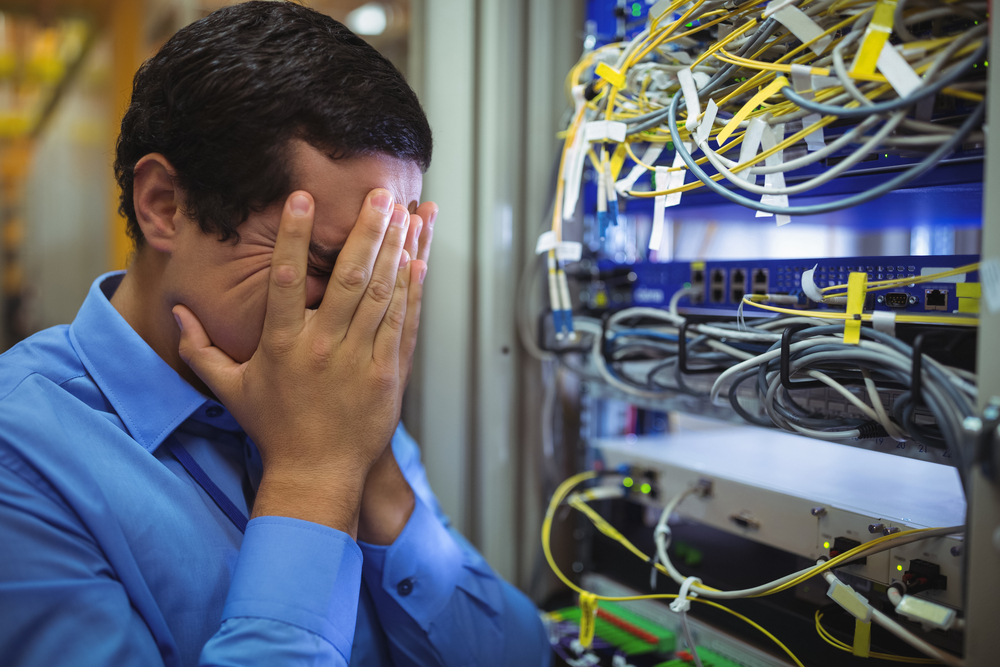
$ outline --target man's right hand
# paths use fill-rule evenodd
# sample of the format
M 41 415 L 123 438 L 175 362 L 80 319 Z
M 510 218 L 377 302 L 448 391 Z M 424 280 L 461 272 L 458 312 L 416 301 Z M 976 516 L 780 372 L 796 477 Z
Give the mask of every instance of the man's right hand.
M 181 330 L 180 355 L 242 425 L 261 452 L 264 473 L 254 506 L 254 516 L 273 515 L 292 517 L 328 525 L 356 537 L 359 506 L 366 473 L 390 440 L 400 415 L 399 347 L 406 316 L 408 285 L 421 276 L 426 263 L 410 259 L 404 247 L 409 216 L 402 206 L 393 206 L 391 193 L 382 189 L 371 191 L 333 269 L 322 303 L 317 310 L 306 309 L 307 262 L 314 212 L 313 198 L 302 190 L 291 194 L 285 203 L 272 260 L 266 313 L 261 340 L 251 360 L 239 365 L 212 343 L 195 315 L 182 304 L 173 309 Z

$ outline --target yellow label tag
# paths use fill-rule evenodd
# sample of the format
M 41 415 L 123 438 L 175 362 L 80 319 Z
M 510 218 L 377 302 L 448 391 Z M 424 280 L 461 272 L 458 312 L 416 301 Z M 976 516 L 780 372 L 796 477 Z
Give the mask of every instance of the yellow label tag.
M 877 62 L 883 47 L 892 31 L 896 4 L 896 0 L 879 0 L 875 8 L 872 19 L 865 32 L 861 46 L 853 63 L 851 73 L 857 75 L 870 75 L 874 74 Z
M 980 299 L 972 297 L 958 297 L 958 312 L 963 313 L 980 313 Z
M 612 180 L 617 181 L 627 155 L 626 147 L 624 143 L 620 143 L 617 147 L 612 156 L 610 165 Z
M 853 649 L 853 655 L 864 658 L 868 658 L 870 654 L 870 646 L 871 626 L 870 622 L 866 622 L 856 618 Z
M 867 291 L 867 274 L 862 272 L 852 272 L 848 279 L 846 312 L 849 318 L 845 323 L 844 338 L 844 344 L 856 344 L 860 343 L 861 317 Z
M 611 85 L 620 90 L 624 88 L 626 84 L 626 79 L 625 75 L 604 62 L 600 62 L 597 66 L 595 72 L 599 77 L 609 82 Z
M 981 283 L 956 283 L 956 295 L 960 298 L 964 297 L 981 298 Z
M 594 636 L 598 606 L 596 597 L 593 593 L 585 592 L 580 593 L 579 605 L 581 610 L 580 622 L 579 641 L 583 647 L 588 648 L 591 646 Z
M 740 109 L 717 136 L 717 142 L 721 146 L 737 128 L 740 122 L 746 119 L 750 112 L 767 99 L 789 84 L 785 77 L 779 76 L 770 84 L 761 90 L 748 102 Z

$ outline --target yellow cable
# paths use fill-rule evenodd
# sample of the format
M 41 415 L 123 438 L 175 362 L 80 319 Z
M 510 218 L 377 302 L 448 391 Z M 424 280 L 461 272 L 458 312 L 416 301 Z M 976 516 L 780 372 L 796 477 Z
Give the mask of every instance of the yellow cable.
M 978 326 L 979 322 L 978 318 L 967 315 L 946 316 L 942 315 L 925 315 L 897 314 L 895 320 L 899 323 L 926 323 L 959 326 Z M 753 301 L 746 295 L 743 299 L 743 304 L 774 312 L 824 319 L 843 321 L 852 318 L 845 313 L 805 309 L 795 309 L 772 306 Z M 863 322 L 871 321 L 872 313 L 863 313 L 859 316 Z
M 823 614 L 819 609 L 815 613 L 815 626 L 820 638 L 827 643 L 842 651 L 853 653 L 853 648 L 845 643 L 837 639 L 822 626 L 821 621 Z M 875 652 L 871 652 L 868 657 L 883 660 L 913 664 L 941 664 L 940 662 L 931 658 L 921 658 L 904 656 Z
M 561 484 L 554 493 L 547 509 L 543 523 L 541 536 L 544 555 L 551 569 L 566 586 L 578 593 L 592 593 L 580 587 L 566 577 L 556 564 L 551 552 L 550 540 L 552 523 L 557 509 L 572 489 L 579 484 L 597 476 L 597 472 L 589 471 L 572 476 Z M 713 601 L 690 596 L 686 599 L 719 609 L 736 617 L 758 630 L 772 641 L 799 667 L 804 667 L 803 663 L 775 636 L 757 623 L 743 615 Z M 614 597 L 593 594 L 596 599 L 616 602 L 658 599 L 676 599 L 678 594 L 660 594 Z

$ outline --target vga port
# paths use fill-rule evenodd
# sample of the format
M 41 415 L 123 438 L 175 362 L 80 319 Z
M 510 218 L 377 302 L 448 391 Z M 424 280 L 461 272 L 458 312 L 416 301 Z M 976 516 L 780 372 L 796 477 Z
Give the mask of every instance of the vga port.
M 900 292 L 890 292 L 885 295 L 884 302 L 887 307 L 892 308 L 906 308 L 909 302 L 909 294 Z

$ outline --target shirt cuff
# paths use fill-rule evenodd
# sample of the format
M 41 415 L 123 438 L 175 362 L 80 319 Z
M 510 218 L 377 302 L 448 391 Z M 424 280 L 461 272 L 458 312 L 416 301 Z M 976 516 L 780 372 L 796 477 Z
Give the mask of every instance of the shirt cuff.
M 333 528 L 293 518 L 269 516 L 253 519 L 248 523 L 223 612 L 222 621 L 238 617 L 264 618 L 300 627 L 325 638 L 349 661 L 355 629 L 361 579 L 362 552 L 350 536 Z
M 426 631 L 430 624 L 447 605 L 463 577 L 467 576 L 462 549 L 435 515 L 420 498 L 416 496 L 414 509 L 405 527 L 391 546 L 378 546 L 359 542 L 364 558 L 363 574 L 368 587 L 381 588 L 391 597 Z

